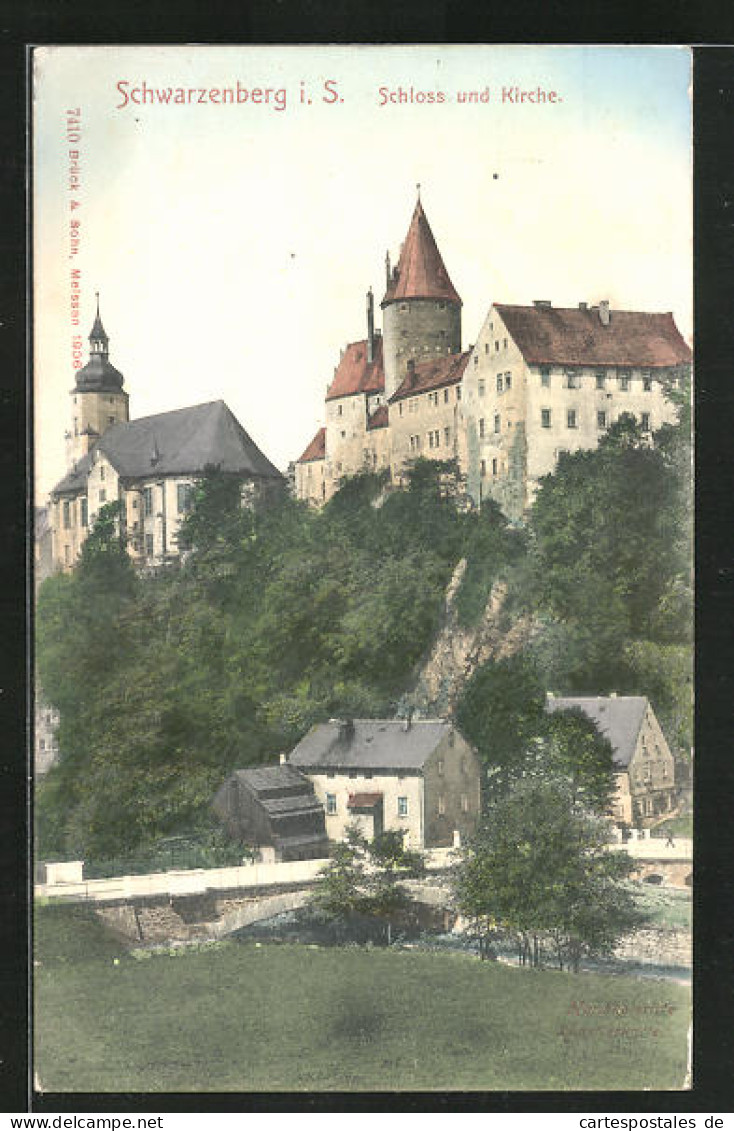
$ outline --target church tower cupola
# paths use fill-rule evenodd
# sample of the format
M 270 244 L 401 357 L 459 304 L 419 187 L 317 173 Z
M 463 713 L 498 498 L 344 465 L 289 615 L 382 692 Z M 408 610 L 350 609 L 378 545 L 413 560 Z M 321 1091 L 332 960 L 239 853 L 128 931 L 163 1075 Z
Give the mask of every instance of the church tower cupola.
M 388 399 L 405 377 L 407 362 L 461 352 L 461 299 L 448 274 L 421 202 L 419 190 L 413 214 L 397 265 L 390 272 L 389 257 L 386 261 L 386 292 L 381 304 L 383 315 L 385 394 Z
M 109 338 L 102 324 L 97 293 L 96 315 L 89 336 L 90 350 L 88 363 L 76 372 L 74 386 L 71 390 L 73 406 L 71 430 L 67 434 L 67 466 L 72 467 L 92 448 L 98 439 L 112 426 L 129 420 L 128 393 L 123 389 L 124 381 L 123 375 L 109 362 Z

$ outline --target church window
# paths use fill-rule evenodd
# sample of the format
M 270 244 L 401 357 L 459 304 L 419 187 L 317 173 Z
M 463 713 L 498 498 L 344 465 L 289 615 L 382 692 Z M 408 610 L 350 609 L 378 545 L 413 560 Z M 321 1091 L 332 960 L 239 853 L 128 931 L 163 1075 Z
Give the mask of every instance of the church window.
M 550 368 L 546 367 L 542 367 L 540 371 L 541 377 L 541 385 L 544 387 L 550 387 Z
M 551 428 L 551 410 L 548 408 L 542 408 L 541 411 L 541 426 L 544 428 Z
M 84 527 L 88 526 L 88 501 L 86 497 L 82 497 L 80 500 L 80 525 Z
M 498 413 L 494 418 L 494 429 L 495 433 L 499 433 L 501 429 L 501 419 Z
M 570 429 L 575 429 L 578 427 L 577 418 L 577 413 L 575 409 L 569 409 L 567 413 L 567 427 Z
M 144 515 L 148 517 L 153 514 L 153 491 L 152 487 L 146 487 L 143 492 Z

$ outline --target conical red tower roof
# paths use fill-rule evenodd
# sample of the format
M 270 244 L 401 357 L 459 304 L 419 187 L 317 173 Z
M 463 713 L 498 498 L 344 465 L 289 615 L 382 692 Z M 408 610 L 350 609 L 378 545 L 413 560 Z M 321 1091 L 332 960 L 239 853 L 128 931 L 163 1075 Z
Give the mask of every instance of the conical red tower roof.
M 400 254 L 398 265 L 389 283 L 382 303 L 383 307 L 394 301 L 417 298 L 440 299 L 459 304 L 461 300 L 448 275 L 420 200 L 416 204 L 408 232 Z

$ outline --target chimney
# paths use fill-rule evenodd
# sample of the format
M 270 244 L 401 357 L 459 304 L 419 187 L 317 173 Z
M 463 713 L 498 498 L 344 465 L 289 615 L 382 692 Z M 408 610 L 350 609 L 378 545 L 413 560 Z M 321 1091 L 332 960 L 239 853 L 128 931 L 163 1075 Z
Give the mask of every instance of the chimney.
M 580 311 L 587 311 L 588 309 L 588 303 L 586 302 L 579 302 L 578 307 Z
M 551 300 L 533 300 L 533 304 L 535 308 L 551 308 L 552 305 Z
M 367 361 L 371 364 L 374 359 L 374 300 L 371 286 L 367 293 Z
M 609 300 L 601 300 L 599 303 L 599 317 L 600 321 L 603 326 L 609 326 L 610 322 Z
M 407 362 L 407 369 L 408 383 L 410 387 L 414 386 L 416 382 L 415 367 L 415 360 L 411 358 Z

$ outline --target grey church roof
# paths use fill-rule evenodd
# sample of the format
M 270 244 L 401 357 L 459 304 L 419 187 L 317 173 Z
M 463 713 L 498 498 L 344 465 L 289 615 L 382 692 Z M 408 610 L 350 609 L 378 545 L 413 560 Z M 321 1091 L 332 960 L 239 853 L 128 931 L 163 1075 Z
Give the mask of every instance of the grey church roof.
M 596 724 L 599 730 L 610 742 L 613 748 L 615 764 L 623 768 L 628 766 L 635 751 L 640 731 L 648 704 L 648 698 L 637 696 L 585 697 L 553 697 L 549 696 L 546 701 L 546 708 L 550 713 L 570 709 L 579 709 Z
M 348 724 L 335 720 L 315 726 L 301 741 L 289 756 L 289 763 L 304 768 L 329 768 L 338 769 L 361 768 L 396 770 L 420 770 L 445 736 L 451 731 L 451 724 L 444 720 L 436 719 L 413 721 L 407 729 L 403 720 L 384 720 L 354 719 L 350 731 Z
M 123 478 L 144 479 L 156 476 L 201 474 L 208 465 L 217 465 L 222 471 L 240 474 L 256 478 L 282 479 L 282 475 L 259 449 L 224 402 L 220 400 L 112 425 L 95 445 L 95 450 L 103 453 Z M 55 495 L 83 490 L 92 459 L 87 455 L 79 463 L 76 470 L 66 475 L 54 489 Z

